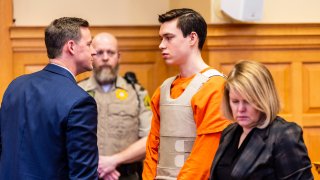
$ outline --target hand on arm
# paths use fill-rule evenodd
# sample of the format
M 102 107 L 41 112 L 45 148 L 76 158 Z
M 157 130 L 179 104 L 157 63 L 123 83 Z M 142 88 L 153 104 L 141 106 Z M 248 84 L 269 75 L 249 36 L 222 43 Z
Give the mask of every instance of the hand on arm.
M 120 173 L 119 172 L 115 170 L 116 171 L 113 171 L 108 174 L 104 175 L 104 177 L 100 177 L 100 175 L 98 176 L 104 180 L 118 180 L 120 176 Z
M 115 168 L 121 164 L 125 164 L 134 162 L 140 160 L 142 160 L 145 155 L 146 143 L 147 137 L 143 137 L 131 145 L 126 149 L 121 152 L 118 153 L 111 156 L 100 156 L 99 159 L 99 168 L 98 166 L 99 177 L 103 177 L 116 170 L 117 169 Z
M 100 178 L 109 177 L 112 173 L 116 171 L 117 164 L 116 163 L 111 156 L 99 156 L 99 160 L 98 169 L 99 176 Z

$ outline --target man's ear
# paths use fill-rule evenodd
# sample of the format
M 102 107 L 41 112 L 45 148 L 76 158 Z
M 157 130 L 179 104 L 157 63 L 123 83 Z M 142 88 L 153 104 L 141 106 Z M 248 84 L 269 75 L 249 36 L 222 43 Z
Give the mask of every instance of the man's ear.
M 75 53 L 75 41 L 74 40 L 70 40 L 66 42 L 68 43 L 65 44 L 66 51 L 71 54 L 74 55 Z
M 190 45 L 198 45 L 196 44 L 200 41 L 199 40 L 198 36 L 196 32 L 192 31 L 189 36 L 190 38 Z

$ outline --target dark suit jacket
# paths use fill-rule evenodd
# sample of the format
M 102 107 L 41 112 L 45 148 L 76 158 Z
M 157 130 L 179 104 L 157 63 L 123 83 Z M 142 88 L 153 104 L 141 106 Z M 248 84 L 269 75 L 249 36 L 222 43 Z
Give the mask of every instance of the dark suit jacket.
M 311 165 L 303 139 L 302 135 L 302 131 L 300 127 L 294 123 L 286 121 L 278 116 L 266 129 L 256 129 L 253 133 L 251 138 L 234 166 L 231 174 L 234 179 L 239 180 L 257 180 L 268 179 L 272 180 L 281 179 L 299 179 L 306 180 L 313 179 L 311 172 Z M 211 174 L 210 179 L 213 179 L 213 175 L 215 172 L 217 163 L 220 159 L 224 151 L 233 137 L 233 136 L 238 125 L 239 124 L 235 123 L 228 126 L 223 132 L 220 140 L 220 144 L 214 159 L 211 169 Z
M 97 168 L 98 160 L 97 139 L 96 135 L 97 127 L 97 110 L 95 100 L 79 87 L 70 72 L 65 69 L 55 65 L 49 64 L 41 71 L 31 74 L 22 76 L 14 80 L 7 89 L 4 95 L 0 112 L 1 137 L 0 160 L 0 179 L 7 180 L 49 179 L 53 180 L 76 179 L 97 179 Z

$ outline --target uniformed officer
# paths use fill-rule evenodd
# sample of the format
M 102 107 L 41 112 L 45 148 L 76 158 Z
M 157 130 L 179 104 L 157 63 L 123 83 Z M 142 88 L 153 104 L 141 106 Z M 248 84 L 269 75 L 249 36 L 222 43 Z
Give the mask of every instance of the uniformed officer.
M 100 178 L 112 178 L 117 179 L 120 174 L 120 179 L 139 179 L 137 171 L 139 164 L 145 155 L 146 139 L 149 132 L 152 113 L 150 109 L 150 99 L 146 90 L 141 87 L 130 75 L 125 79 L 118 74 L 120 55 L 117 40 L 112 34 L 106 33 L 100 33 L 94 37 L 92 44 L 97 53 L 94 57 L 93 64 L 94 69 L 92 76 L 78 84 L 96 100 L 98 109 L 98 133 L 99 165 L 98 170 Z

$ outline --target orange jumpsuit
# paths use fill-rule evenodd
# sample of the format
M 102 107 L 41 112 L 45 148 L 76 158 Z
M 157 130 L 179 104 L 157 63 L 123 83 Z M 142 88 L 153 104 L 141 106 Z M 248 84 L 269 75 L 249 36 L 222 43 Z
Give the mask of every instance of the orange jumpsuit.
M 222 130 L 231 122 L 222 116 L 220 107 L 225 79 L 220 76 L 214 76 L 209 79 L 191 99 L 191 103 L 197 130 L 197 136 L 194 143 L 192 151 L 181 170 L 177 178 L 180 179 L 191 179 L 200 180 L 209 178 L 211 164 L 219 144 L 220 137 Z M 151 128 L 147 141 L 146 152 L 146 158 L 144 163 L 143 180 L 150 180 L 155 179 L 158 159 L 159 136 L 160 124 L 160 112 L 159 108 L 160 94 L 160 88 L 158 88 L 152 98 L 151 105 L 153 113 Z M 188 85 L 194 76 L 186 78 L 178 77 L 173 83 L 171 87 L 171 97 L 175 98 L 179 97 Z

